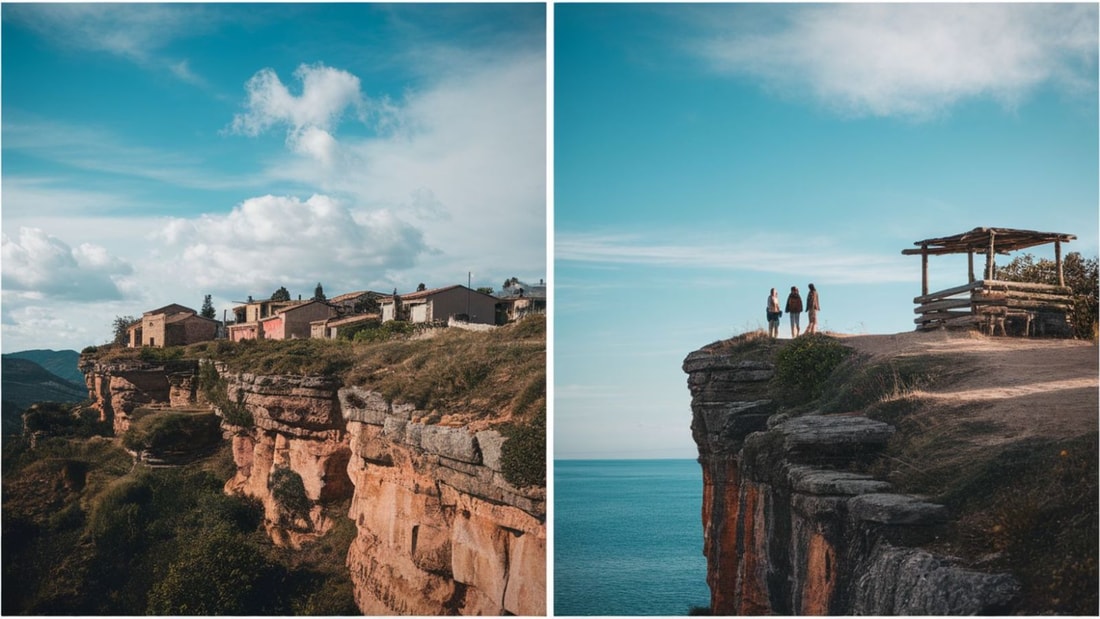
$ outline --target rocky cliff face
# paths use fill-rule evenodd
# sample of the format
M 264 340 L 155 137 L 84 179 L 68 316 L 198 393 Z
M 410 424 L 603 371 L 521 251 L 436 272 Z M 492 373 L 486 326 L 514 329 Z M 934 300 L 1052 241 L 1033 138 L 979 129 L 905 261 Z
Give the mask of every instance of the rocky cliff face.
M 996 614 L 1010 610 L 1019 585 L 1008 575 L 972 572 L 917 548 L 931 538 L 948 517 L 943 507 L 914 497 L 892 493 L 890 485 L 854 471 L 883 448 L 893 431 L 889 425 L 855 415 L 814 415 L 785 419 L 767 397 L 767 384 L 774 372 L 769 362 L 704 349 L 688 355 L 683 366 L 693 398 L 693 436 L 698 446 L 704 486 L 702 513 L 712 612 L 717 615 L 803 614 L 880 615 L 911 614 Z
M 201 401 L 196 389 L 196 376 L 198 365 L 196 361 L 174 361 L 166 363 L 153 363 L 141 361 L 123 361 L 112 363 L 101 363 L 83 356 L 78 367 L 84 374 L 92 408 L 98 412 L 100 421 L 112 423 L 116 435 L 121 435 L 129 429 L 132 414 L 137 408 L 145 406 L 186 406 Z
M 413 407 L 390 403 L 377 393 L 323 377 L 234 374 L 219 366 L 230 401 L 241 403 L 253 418 L 251 427 L 223 424 L 238 471 L 226 484 L 226 491 L 255 497 L 264 504 L 266 530 L 277 544 L 296 548 L 322 537 L 334 524 L 324 507 L 350 499 L 349 517 L 355 522 L 357 533 L 346 558 L 360 609 L 367 614 L 508 614 L 545 615 L 545 568 L 546 560 L 545 488 L 514 488 L 504 479 L 499 462 L 503 437 L 489 426 L 476 430 L 421 422 L 424 416 Z M 143 364 L 102 365 L 84 363 L 89 392 L 103 419 L 112 419 L 117 434 L 129 428 L 129 415 L 137 406 L 193 406 L 202 397 L 197 385 L 197 363 L 190 367 Z M 287 492 L 304 494 L 304 501 L 288 501 Z

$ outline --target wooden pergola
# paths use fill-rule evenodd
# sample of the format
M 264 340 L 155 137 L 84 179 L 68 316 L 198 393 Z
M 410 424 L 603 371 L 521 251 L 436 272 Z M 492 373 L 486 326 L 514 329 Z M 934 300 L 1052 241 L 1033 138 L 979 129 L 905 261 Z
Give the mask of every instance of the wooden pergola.
M 1066 314 L 1072 305 L 1071 291 L 1065 284 L 1062 259 L 1062 244 L 1077 239 L 1070 234 L 1002 228 L 976 228 L 966 233 L 914 242 L 917 248 L 903 250 L 902 255 L 920 255 L 922 259 L 922 283 L 921 296 L 915 298 L 918 329 L 984 326 L 992 333 L 998 326 L 1005 334 L 1005 323 L 1021 322 L 1023 335 L 1029 335 L 1034 325 L 1039 333 L 1064 334 L 1068 329 Z M 1058 285 L 1011 282 L 995 280 L 995 256 L 1050 243 L 1054 243 Z M 928 256 L 963 253 L 968 255 L 968 284 L 932 293 L 928 289 Z M 974 254 L 984 254 L 986 258 L 983 278 L 975 279 Z

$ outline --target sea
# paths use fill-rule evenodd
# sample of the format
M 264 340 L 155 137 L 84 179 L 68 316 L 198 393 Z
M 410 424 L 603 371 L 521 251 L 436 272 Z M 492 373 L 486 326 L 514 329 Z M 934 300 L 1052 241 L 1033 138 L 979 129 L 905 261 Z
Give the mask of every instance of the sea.
M 694 460 L 554 460 L 554 615 L 561 616 L 606 615 L 631 616 L 685 616 L 694 607 L 709 607 L 701 519 L 702 483 L 700 465 Z

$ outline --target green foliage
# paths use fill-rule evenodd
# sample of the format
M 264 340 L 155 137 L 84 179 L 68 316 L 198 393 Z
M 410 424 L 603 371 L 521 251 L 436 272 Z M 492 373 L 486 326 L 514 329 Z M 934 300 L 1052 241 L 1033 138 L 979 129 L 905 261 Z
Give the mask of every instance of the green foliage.
M 166 575 L 153 585 L 148 597 L 148 614 L 171 615 L 252 615 L 271 610 L 277 600 L 275 595 L 280 577 L 280 569 L 266 558 L 257 546 L 222 527 L 215 527 L 194 537 L 168 566 Z
M 546 482 L 546 422 L 545 407 L 527 423 L 514 424 L 506 428 L 502 433 L 507 438 L 502 447 L 501 457 L 502 473 L 508 482 L 519 487 L 535 485 L 544 486 Z
M 284 287 L 282 286 L 272 294 L 270 298 L 271 301 L 289 301 L 291 298 L 289 291 Z
M 306 492 L 303 481 L 299 474 L 287 467 L 277 467 L 272 472 L 269 478 L 268 485 L 272 492 L 272 496 L 291 518 L 308 518 L 312 503 Z
M 112 431 L 110 423 L 99 421 L 96 411 L 70 403 L 41 402 L 33 405 L 24 412 L 23 417 L 25 432 L 39 432 L 54 436 L 71 436 L 88 437 L 96 435 L 110 435 Z
M 834 338 L 823 334 L 808 334 L 792 340 L 776 353 L 774 385 L 778 388 L 783 399 L 789 401 L 797 401 L 818 398 L 823 394 L 830 374 L 853 352 Z
M 204 296 L 204 300 L 200 312 L 200 316 L 211 319 L 216 319 L 216 311 L 212 302 L 212 295 L 208 294 Z
M 1074 299 L 1074 304 L 1069 316 L 1075 337 L 1079 339 L 1096 339 L 1100 291 L 1100 275 L 1098 258 L 1084 259 L 1079 252 L 1069 252 L 1063 259 L 1063 273 L 1065 284 L 1071 289 Z M 1044 258 L 1037 261 L 1031 254 L 1022 254 L 1006 265 L 997 269 L 996 277 L 1001 280 L 1056 285 L 1058 281 L 1057 274 L 1057 266 L 1054 260 Z
M 838 371 L 823 389 L 820 408 L 824 414 L 865 410 L 880 404 L 899 400 L 918 390 L 925 389 L 947 374 L 947 367 L 957 366 L 957 362 L 945 357 L 918 356 L 891 358 L 883 362 L 868 364 L 864 358 L 850 357 L 841 364 Z
M 112 328 L 113 336 L 112 343 L 117 346 L 126 346 L 128 343 L 128 329 L 133 323 L 138 322 L 139 318 L 129 315 L 124 316 L 116 316 L 112 323 Z
M 405 338 L 412 334 L 415 330 L 414 326 L 406 321 L 396 320 L 392 320 L 373 327 L 367 327 L 355 333 L 352 341 L 359 342 L 374 343 L 383 342 L 394 339 Z
M 199 367 L 199 388 L 208 403 L 217 408 L 227 423 L 240 427 L 249 428 L 255 423 L 252 414 L 245 405 L 243 401 L 243 393 L 239 392 L 236 400 L 231 400 L 228 396 L 228 381 L 220 376 L 214 363 L 209 361 L 202 361 Z
M 212 413 L 197 414 L 192 413 L 161 412 L 145 416 L 131 423 L 131 428 L 123 435 L 123 444 L 129 449 L 136 451 L 147 450 L 159 454 L 190 451 L 214 445 L 221 440 L 220 425 L 217 416 Z
M 138 354 L 140 360 L 151 363 L 160 363 L 182 359 L 184 355 L 184 347 L 172 346 L 163 348 L 153 347 L 140 347 Z
M 491 287 L 478 287 L 475 291 L 488 295 L 492 295 L 493 293 L 493 288 Z
M 94 345 L 91 345 L 86 347 L 81 350 L 81 354 L 93 354 L 98 352 L 98 347 Z
M 311 300 L 318 301 L 324 301 L 327 299 L 324 293 L 322 285 L 319 281 L 315 288 L 314 295 Z

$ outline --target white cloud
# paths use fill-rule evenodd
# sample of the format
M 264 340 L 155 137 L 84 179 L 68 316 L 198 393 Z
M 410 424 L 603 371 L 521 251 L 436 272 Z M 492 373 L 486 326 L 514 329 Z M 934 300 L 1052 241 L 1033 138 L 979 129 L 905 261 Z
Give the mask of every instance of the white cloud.
M 768 87 L 789 94 L 806 94 L 845 114 L 930 119 L 966 98 L 989 97 L 1011 108 L 1044 83 L 1053 83 L 1074 91 L 1096 86 L 1097 12 L 1096 4 L 934 4 L 841 4 L 767 7 L 759 13 L 734 11 L 732 20 L 705 25 L 709 33 L 692 46 L 719 71 L 758 78 Z
M 103 247 L 85 243 L 74 249 L 61 240 L 46 233 L 40 228 L 20 228 L 18 240 L 10 239 L 5 233 L 2 237 L 2 271 L 4 292 L 12 291 L 27 299 L 48 298 L 79 301 L 114 299 L 122 297 L 119 282 L 134 271 L 130 264 L 109 254 Z
M 247 135 L 286 125 L 289 154 L 272 162 L 267 172 L 272 183 L 291 183 L 315 188 L 342 201 L 357 218 L 369 218 L 374 210 L 395 214 L 423 233 L 423 242 L 440 251 L 432 265 L 419 265 L 413 283 L 426 280 L 450 283 L 470 270 L 502 276 L 542 277 L 546 268 L 546 187 L 545 58 L 541 52 L 488 59 L 481 57 L 462 63 L 454 55 L 450 59 L 452 71 L 428 80 L 399 100 L 357 98 L 358 78 L 338 70 L 315 66 L 298 70 L 309 76 L 322 69 L 330 76 L 324 79 L 304 80 L 301 96 L 291 95 L 273 74 L 258 73 L 252 80 L 263 87 L 251 87 L 247 112 L 234 119 L 233 130 Z M 375 135 L 336 136 L 338 119 L 352 107 L 359 113 L 358 120 L 370 123 Z M 323 111 L 300 111 L 309 99 Z M 344 85 L 314 86 L 330 82 Z
M 287 125 L 287 144 L 295 151 L 313 156 L 325 163 L 329 162 L 336 146 L 331 132 L 347 108 L 360 111 L 366 102 L 360 91 L 360 79 L 347 72 L 320 64 L 310 65 L 302 64 L 293 74 L 303 84 L 300 95 L 293 95 L 272 69 L 263 69 L 253 76 L 245 85 L 248 96 L 246 111 L 235 116 L 231 126 L 232 131 L 253 137 L 275 126 Z
M 240 296 L 281 286 L 300 287 L 320 281 L 335 282 L 347 287 L 380 280 L 390 271 L 409 268 L 428 250 L 420 232 L 389 211 L 379 210 L 356 215 L 338 201 L 326 195 L 315 195 L 304 201 L 295 197 L 267 195 L 246 200 L 226 215 L 205 215 L 193 220 L 171 219 L 157 238 L 166 244 L 167 254 L 161 262 L 164 269 L 178 279 L 197 288 Z
M 764 239 L 745 236 L 735 244 L 726 243 L 708 244 L 694 240 L 688 241 L 670 239 L 658 240 L 637 236 L 605 235 L 590 233 L 558 233 L 555 239 L 555 260 L 598 265 L 636 265 L 672 268 L 701 268 L 731 271 L 746 271 L 800 275 L 812 264 L 818 282 L 835 284 L 909 282 L 912 278 L 912 263 L 901 256 L 851 252 L 839 249 L 827 240 L 815 241 L 803 238 L 793 238 L 786 242 L 772 238 Z

